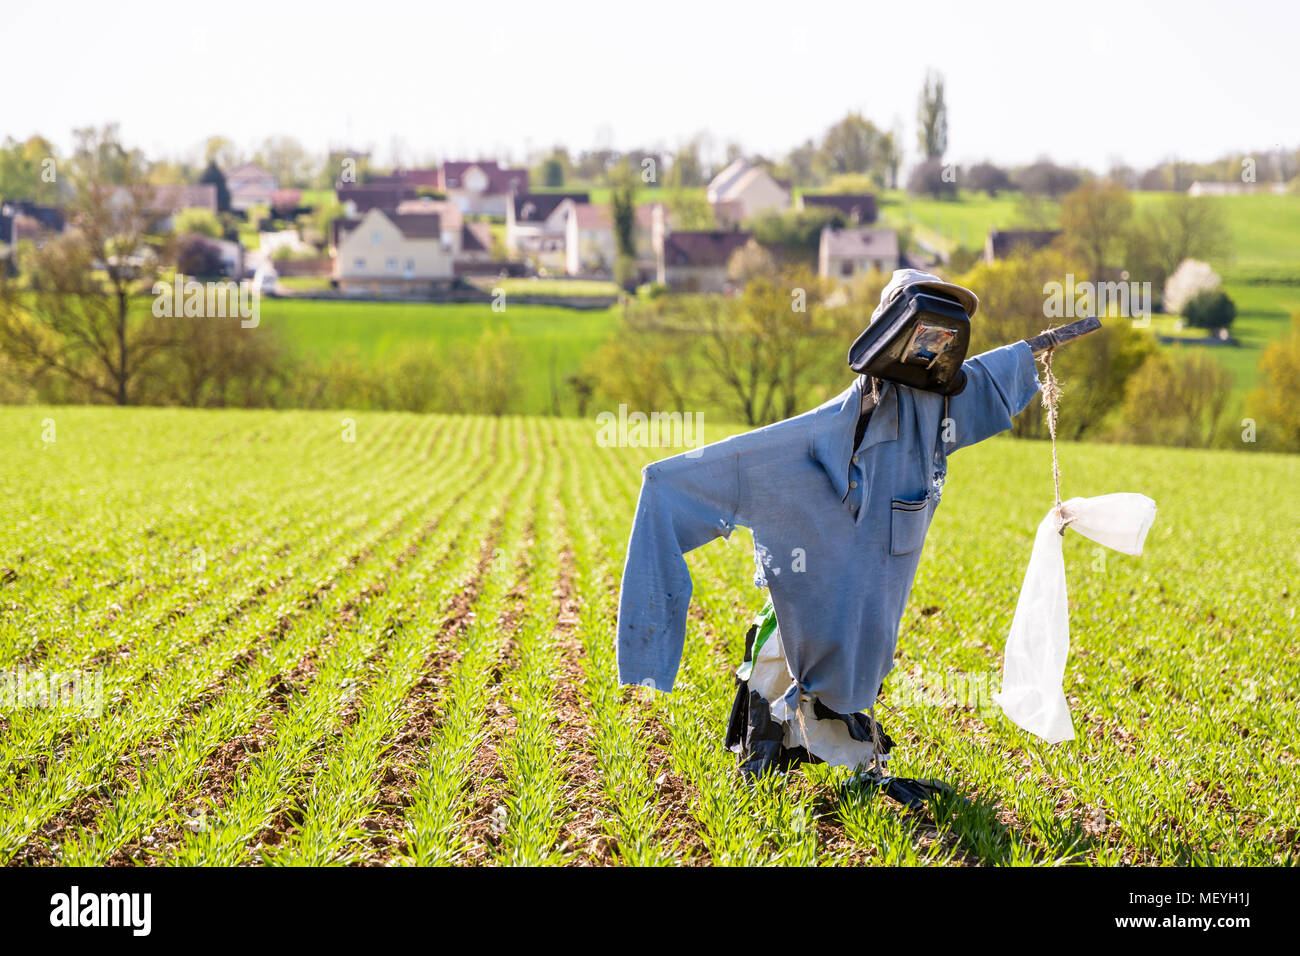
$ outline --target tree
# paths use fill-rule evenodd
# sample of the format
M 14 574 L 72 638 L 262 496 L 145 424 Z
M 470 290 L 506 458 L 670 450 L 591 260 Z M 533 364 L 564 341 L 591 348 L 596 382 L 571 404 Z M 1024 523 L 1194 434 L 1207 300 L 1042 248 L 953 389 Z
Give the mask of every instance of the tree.
M 1282 449 L 1300 452 L 1300 310 L 1292 314 L 1289 336 L 1277 339 L 1267 345 L 1259 364 L 1260 384 L 1247 398 L 1247 410 L 1261 423 L 1261 430 Z
M 929 160 L 939 160 L 947 151 L 948 121 L 943 78 L 937 71 L 929 70 L 926 74 L 922 91 L 919 98 L 917 118 L 918 128 L 918 145 L 924 157 Z
M 877 172 L 884 168 L 884 157 L 881 134 L 874 124 L 857 113 L 852 112 L 825 132 L 821 148 L 821 164 L 830 175 Z
M 972 165 L 966 172 L 964 179 L 967 186 L 971 189 L 984 192 L 991 197 L 996 197 L 998 193 L 1011 188 L 1011 182 L 1008 173 L 1003 169 L 989 162 L 983 162 Z
M 200 317 L 181 319 L 175 322 L 173 345 L 164 368 L 143 383 L 144 398 L 194 407 L 245 407 L 270 405 L 289 377 L 285 356 L 271 328 L 245 329 L 236 321 Z
M 1183 306 L 1182 315 L 1192 327 L 1210 330 L 1227 329 L 1236 318 L 1236 307 L 1231 298 L 1220 289 L 1200 291 Z
M 791 181 L 794 186 L 801 187 L 815 185 L 818 181 L 817 171 L 819 163 L 819 151 L 814 141 L 810 139 L 795 147 L 787 154 L 783 166 L 783 172 Z
M 1163 303 L 1165 310 L 1175 313 L 1180 313 L 1185 305 L 1200 292 L 1216 289 L 1220 286 L 1220 278 L 1207 263 L 1191 259 L 1182 262 L 1164 284 Z
M 937 198 L 955 198 L 957 191 L 956 174 L 938 158 L 931 158 L 917 164 L 913 169 L 908 180 L 908 191 L 915 195 L 925 194 Z
M 1061 222 L 1066 241 L 1080 254 L 1094 279 L 1102 279 L 1122 248 L 1126 229 L 1133 210 L 1132 199 L 1124 188 L 1114 183 L 1093 181 L 1083 185 L 1065 197 L 1062 205 Z
M 1231 250 L 1230 235 L 1222 207 L 1209 197 L 1195 197 L 1184 194 L 1174 194 L 1164 198 L 1158 205 L 1143 210 L 1130 233 L 1128 258 L 1131 264 L 1130 271 L 1160 287 L 1186 259 L 1211 260 L 1227 258 Z
M 829 225 L 842 227 L 846 224 L 841 214 L 835 209 L 826 207 L 809 207 L 804 209 L 790 209 L 763 213 L 748 220 L 745 225 L 757 242 L 771 250 L 779 250 L 780 255 L 789 263 L 816 268 L 822 230 Z
M 151 361 L 172 343 L 172 331 L 164 321 L 132 314 L 132 298 L 151 291 L 161 257 L 162 241 L 156 237 L 157 217 L 150 211 L 152 188 L 138 180 L 115 190 L 95 177 L 106 171 L 104 152 L 92 148 L 81 154 L 81 174 L 70 213 L 76 228 L 30 252 L 23 264 L 30 280 L 26 288 L 14 280 L 0 280 L 0 347 L 31 373 L 57 376 L 88 396 L 124 405 L 132 403 L 138 382 Z M 123 157 L 109 152 L 107 170 L 113 176 L 131 172 L 120 164 Z
M 676 188 L 693 188 L 704 184 L 704 172 L 701 157 L 701 145 L 700 138 L 696 137 L 681 146 L 674 155 L 668 178 L 668 186 Z
M 887 174 L 886 186 L 891 189 L 898 189 L 898 175 L 903 161 L 902 140 L 901 129 L 896 129 L 886 133 L 881 137 L 880 146 L 880 159 L 882 167 Z
M 126 148 L 120 140 L 117 124 L 108 124 L 100 128 L 88 127 L 74 130 L 74 152 L 72 160 L 72 173 L 86 183 L 92 183 L 100 187 L 137 184 L 143 181 L 147 166 L 145 158 L 139 150 Z
M 218 211 L 224 213 L 230 211 L 230 195 L 224 174 L 214 161 L 210 160 L 197 181 L 201 184 L 211 184 L 216 186 Z
M 1044 195 L 1057 198 L 1078 188 L 1082 180 L 1079 174 L 1072 170 L 1059 166 L 1047 159 L 1041 159 L 1028 166 L 1014 170 L 1011 175 L 1013 183 L 1024 193 L 1034 195 Z
M 635 214 L 638 177 L 625 163 L 611 174 L 611 213 L 616 249 L 615 277 L 620 286 L 629 291 L 635 287 L 636 277 Z
M 0 148 L 0 198 L 11 199 L 24 199 L 47 204 L 55 202 L 58 197 L 58 161 L 52 145 L 41 136 L 32 136 L 22 143 L 8 137 Z
M 840 351 L 830 346 L 840 331 L 832 311 L 823 306 L 831 288 L 828 282 L 805 270 L 795 270 L 779 276 L 757 277 L 747 284 L 740 296 L 714 303 L 695 300 L 690 324 L 703 332 L 699 350 L 703 366 L 711 371 L 716 385 L 715 399 L 724 403 L 750 427 L 785 419 L 797 413 L 805 390 L 816 371 L 832 356 L 841 363 Z
M 287 136 L 273 136 L 267 138 L 255 157 L 255 161 L 273 175 L 281 188 L 296 187 L 303 188 L 309 185 L 313 170 L 313 162 L 301 144 L 294 138 Z
M 1149 356 L 1126 384 L 1117 437 L 1128 442 L 1186 447 L 1207 447 L 1212 443 L 1230 398 L 1232 377 L 1217 360 L 1205 355 L 1155 352 Z
M 755 278 L 773 275 L 777 270 L 777 265 L 770 252 L 752 238 L 745 245 L 733 252 L 728 262 L 727 271 L 728 279 L 742 285 Z
M 1086 279 L 1086 266 L 1069 251 L 1049 248 L 980 264 L 953 281 L 979 292 L 980 304 L 978 316 L 972 324 L 970 355 L 1028 338 L 1056 324 L 1045 316 L 1045 284 L 1059 281 L 1069 272 Z M 1103 328 L 1057 352 L 1052 367 L 1065 390 L 1061 406 L 1060 434 L 1069 440 L 1100 432 L 1108 415 L 1123 401 L 1125 382 L 1156 347 L 1151 334 L 1133 329 L 1131 321 L 1103 321 Z M 1019 437 L 1046 437 L 1041 403 L 1035 402 L 1013 420 L 1013 433 Z
M 227 136 L 215 135 L 207 138 L 204 144 L 204 162 L 209 165 L 215 165 L 219 168 L 232 168 L 240 163 L 240 154 L 234 143 Z
M 681 231 L 702 231 L 713 230 L 717 228 L 716 218 L 712 207 L 703 193 L 697 189 L 680 189 L 669 192 L 666 202 L 674 228 Z

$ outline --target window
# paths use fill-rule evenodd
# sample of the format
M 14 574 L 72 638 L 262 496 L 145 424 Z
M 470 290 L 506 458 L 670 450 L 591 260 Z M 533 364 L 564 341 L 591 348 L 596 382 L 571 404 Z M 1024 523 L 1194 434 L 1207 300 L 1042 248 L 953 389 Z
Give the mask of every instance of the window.
M 354 259 L 354 267 L 358 270 L 363 270 L 366 266 L 366 262 L 365 258 L 358 257 Z
M 851 277 L 854 273 L 853 263 L 849 260 L 842 261 L 841 270 L 842 276 Z
M 415 260 L 412 258 L 407 258 L 405 267 L 405 271 L 409 274 L 413 274 L 415 267 Z
M 398 267 L 398 259 L 395 257 L 388 257 L 386 261 L 386 268 L 390 271 L 397 271 Z
M 380 244 L 382 241 L 382 235 L 380 231 L 376 230 L 372 232 L 372 243 L 376 244 Z

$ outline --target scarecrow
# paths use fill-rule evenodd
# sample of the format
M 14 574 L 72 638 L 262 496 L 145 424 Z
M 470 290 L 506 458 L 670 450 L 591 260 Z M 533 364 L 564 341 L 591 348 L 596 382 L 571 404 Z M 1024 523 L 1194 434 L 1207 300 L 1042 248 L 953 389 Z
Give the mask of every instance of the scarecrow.
M 894 744 L 872 713 L 893 662 L 898 629 L 930 523 L 940 502 L 950 454 L 1012 427 L 1012 419 L 1040 390 L 1034 356 L 1101 326 L 1092 318 L 966 359 L 971 319 L 979 303 L 975 293 L 927 273 L 907 269 L 894 272 L 868 325 L 849 351 L 849 365 L 859 375 L 845 391 L 810 412 L 645 466 L 622 579 L 617 628 L 617 660 L 620 682 L 671 691 L 679 667 L 692 586 L 684 554 L 743 525 L 753 531 L 757 586 L 769 589 L 769 600 L 749 629 L 726 738 L 746 775 L 755 776 L 813 761 L 871 770 L 873 781 L 890 781 L 883 769 Z M 892 795 L 911 805 L 924 797 L 926 782 L 894 781 Z

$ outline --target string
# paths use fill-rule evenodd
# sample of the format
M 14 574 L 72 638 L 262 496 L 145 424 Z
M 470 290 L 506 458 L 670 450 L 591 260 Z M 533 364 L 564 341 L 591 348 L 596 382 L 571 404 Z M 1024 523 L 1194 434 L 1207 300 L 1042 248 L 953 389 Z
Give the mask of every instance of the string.
M 1065 517 L 1062 511 L 1061 487 L 1061 477 L 1058 457 L 1057 440 L 1058 406 L 1062 390 L 1052 371 L 1052 359 L 1055 348 L 1050 348 L 1043 354 L 1044 380 L 1041 384 L 1042 403 L 1046 411 L 1046 417 L 1052 448 L 1052 469 L 1058 533 L 1063 536 L 1065 527 L 1075 519 Z

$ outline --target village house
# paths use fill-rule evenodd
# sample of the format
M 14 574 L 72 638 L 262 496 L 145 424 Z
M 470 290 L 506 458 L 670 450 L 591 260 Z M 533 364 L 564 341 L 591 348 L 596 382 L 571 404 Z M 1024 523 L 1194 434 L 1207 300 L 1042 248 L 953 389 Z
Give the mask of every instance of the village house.
M 61 209 L 55 206 L 44 205 L 25 200 L 7 200 L 0 203 L 0 243 L 11 249 L 19 242 L 26 240 L 38 242 L 51 235 L 57 235 L 64 230 L 65 218 Z
M 450 285 L 454 275 L 454 253 L 443 241 L 440 217 L 435 214 L 396 214 L 374 208 L 354 223 L 336 223 L 335 256 L 333 278 L 343 293 L 367 293 L 377 295 L 419 294 Z
M 422 197 L 401 202 L 396 211 L 399 216 L 418 215 L 433 215 L 438 217 L 440 228 L 440 240 L 452 252 L 455 274 L 470 273 L 483 270 L 476 267 L 491 263 L 493 259 L 492 250 L 493 241 L 491 227 L 488 223 L 466 221 L 456 204 L 449 200 L 437 200 L 430 197 Z
M 235 211 L 244 212 L 256 205 L 269 205 L 275 192 L 278 188 L 278 182 L 272 174 L 255 163 L 247 163 L 236 167 L 224 175 L 230 199 L 230 208 Z
M 662 236 L 658 259 L 658 281 L 674 291 L 695 292 L 725 292 L 728 288 L 728 264 L 732 254 L 745 245 L 753 237 L 751 233 L 733 230 L 723 231 L 699 231 L 668 232 Z
M 528 173 L 526 169 L 501 167 L 494 161 L 444 162 L 439 171 L 436 187 L 456 204 L 464 215 L 484 215 L 498 218 L 507 217 L 510 197 L 528 192 Z
M 819 247 L 818 274 L 825 278 L 847 280 L 874 270 L 888 275 L 900 267 L 899 247 L 896 233 L 891 229 L 851 228 L 837 229 L 828 225 L 822 230 Z
M 801 210 L 814 209 L 832 209 L 839 213 L 846 226 L 868 226 L 875 222 L 877 217 L 877 207 L 875 195 L 867 193 L 861 194 L 800 194 L 797 207 Z
M 608 206 L 569 202 L 567 208 L 565 252 L 566 256 L 566 273 L 570 275 L 599 275 L 604 276 L 612 274 L 617 255 L 617 245 L 613 229 L 613 220 Z
M 567 267 L 566 246 L 568 231 L 568 220 L 573 206 L 589 203 L 589 194 L 584 193 L 524 193 L 514 195 L 506 207 L 506 247 L 511 255 L 526 256 L 535 260 L 540 268 L 553 272 L 565 272 Z
M 1049 245 L 1063 234 L 1058 230 L 999 230 L 995 228 L 990 230 L 987 235 L 983 259 L 985 263 L 992 263 L 999 259 L 1005 258 L 1017 249 L 1031 251 L 1043 248 Z
M 707 199 L 712 207 L 718 224 L 723 227 L 734 228 L 746 220 L 758 214 L 785 209 L 790 206 L 791 194 L 789 185 L 776 180 L 764 168 L 738 158 L 716 175 L 707 187 Z

